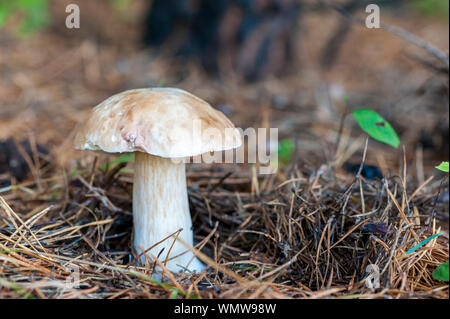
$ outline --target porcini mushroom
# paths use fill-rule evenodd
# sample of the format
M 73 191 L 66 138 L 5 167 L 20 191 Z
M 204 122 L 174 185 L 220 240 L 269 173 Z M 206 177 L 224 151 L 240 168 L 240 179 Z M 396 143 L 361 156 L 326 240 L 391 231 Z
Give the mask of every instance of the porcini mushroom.
M 157 245 L 147 252 L 155 257 L 164 247 L 164 252 L 160 258 L 163 263 L 168 256 L 167 268 L 172 271 L 181 271 L 186 268 L 191 271 L 200 272 L 205 266 L 184 246 L 172 238 L 156 244 L 168 236 L 182 230 L 177 236 L 189 245 L 193 247 L 193 233 L 188 201 L 184 161 L 180 160 L 209 152 L 229 150 L 241 146 L 241 137 L 228 118 L 201 99 L 183 90 L 170 88 L 150 88 L 129 90 L 110 97 L 93 109 L 88 120 L 79 127 L 74 140 L 75 149 L 116 153 L 135 152 L 135 169 L 133 191 L 134 246 L 139 254 L 151 247 Z M 217 135 L 211 139 L 211 131 Z

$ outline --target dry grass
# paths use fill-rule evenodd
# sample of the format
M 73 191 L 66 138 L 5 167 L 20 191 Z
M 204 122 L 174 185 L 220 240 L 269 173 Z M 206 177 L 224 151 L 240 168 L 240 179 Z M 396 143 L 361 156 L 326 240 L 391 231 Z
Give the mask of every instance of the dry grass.
M 208 298 L 429 298 L 448 298 L 448 284 L 432 280 L 431 273 L 435 267 L 448 259 L 448 233 L 431 241 L 413 253 L 406 255 L 407 251 L 426 238 L 442 230 L 431 217 L 433 209 L 441 214 L 448 211 L 448 203 L 435 202 L 436 189 L 405 185 L 403 177 L 392 176 L 380 181 L 368 181 L 358 175 L 352 179 L 335 171 L 332 165 L 322 165 L 320 169 L 287 167 L 276 175 L 256 176 L 256 169 L 227 171 L 211 167 L 193 167 L 188 174 L 191 211 L 193 217 L 199 257 L 209 266 L 202 274 L 166 274 L 164 283 L 151 279 L 154 264 L 139 265 L 130 247 L 132 225 L 131 206 L 132 172 L 122 164 L 111 167 L 106 173 L 99 169 L 96 159 L 90 167 L 83 167 L 69 175 L 54 175 L 50 172 L 31 182 L 0 190 L 0 272 L 1 283 L 0 298 Z M 365 287 L 366 266 L 376 264 L 381 271 L 380 284 L 382 288 L 373 291 Z M 80 269 L 79 288 L 64 285 L 74 277 L 70 269 Z

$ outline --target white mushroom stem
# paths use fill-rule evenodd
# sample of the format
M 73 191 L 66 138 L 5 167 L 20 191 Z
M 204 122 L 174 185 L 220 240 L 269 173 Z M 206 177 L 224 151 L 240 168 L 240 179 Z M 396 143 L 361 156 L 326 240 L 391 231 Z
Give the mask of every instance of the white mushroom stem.
M 188 202 L 185 169 L 185 163 L 176 163 L 169 159 L 156 156 L 141 152 L 135 152 L 135 170 L 133 190 L 134 245 L 138 254 L 156 244 L 168 236 L 182 229 L 178 237 L 193 247 L 193 236 L 192 225 Z M 157 256 L 164 247 L 164 250 L 158 259 L 164 263 L 169 252 L 169 259 L 182 253 L 184 254 L 167 262 L 166 267 L 173 272 L 182 271 L 184 266 L 191 271 L 200 272 L 205 267 L 186 247 L 176 240 L 174 235 L 147 252 L 148 256 Z

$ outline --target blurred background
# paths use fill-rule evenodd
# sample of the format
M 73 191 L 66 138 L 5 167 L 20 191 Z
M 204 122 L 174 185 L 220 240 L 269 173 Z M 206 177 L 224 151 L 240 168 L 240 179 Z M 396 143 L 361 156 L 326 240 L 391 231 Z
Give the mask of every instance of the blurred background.
M 366 4 L 375 3 L 381 7 L 381 22 L 401 27 L 447 53 L 449 45 L 449 2 L 445 0 L 398 0 L 384 1 L 344 0 L 334 1 L 304 0 L 79 0 L 75 1 L 55 0 L 0 0 L 0 176 L 13 172 L 13 179 L 20 180 L 27 176 L 26 160 L 16 154 L 35 148 L 64 167 L 87 155 L 72 149 L 73 128 L 84 119 L 88 110 L 111 95 L 130 88 L 165 86 L 183 88 L 206 100 L 227 115 L 238 127 L 277 127 L 281 140 L 295 143 L 298 164 L 316 167 L 333 157 L 336 139 L 342 127 L 342 148 L 346 150 L 346 160 L 360 161 L 365 136 L 351 117 L 342 117 L 355 108 L 369 108 L 377 111 L 393 125 L 405 147 L 410 173 L 417 182 L 423 182 L 430 170 L 449 156 L 449 135 L 448 66 L 425 50 L 384 29 L 369 29 L 347 16 L 366 19 Z M 403 152 L 371 140 L 367 161 L 384 171 L 397 170 Z M 80 9 L 80 29 L 66 29 L 66 5 L 76 3 Z

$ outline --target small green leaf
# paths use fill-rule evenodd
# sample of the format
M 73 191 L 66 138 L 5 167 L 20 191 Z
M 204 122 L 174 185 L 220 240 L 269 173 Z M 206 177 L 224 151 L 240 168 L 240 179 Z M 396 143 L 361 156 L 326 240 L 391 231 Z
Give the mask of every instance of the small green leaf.
M 434 279 L 442 281 L 449 281 L 449 262 L 447 261 L 439 266 L 433 271 L 432 275 Z
M 448 173 L 449 171 L 449 162 L 443 162 L 438 166 L 436 167 L 437 169 Z
M 111 161 L 105 164 L 100 167 L 101 170 L 105 171 L 110 167 L 119 163 L 124 163 L 133 162 L 134 160 L 134 153 L 126 153 Z
M 358 109 L 353 112 L 354 117 L 361 128 L 364 131 L 370 136 L 376 140 L 384 143 L 396 148 L 400 145 L 400 140 L 394 129 L 392 127 L 383 117 L 376 112 L 372 110 L 366 109 Z
M 281 162 L 285 164 L 290 162 L 292 159 L 295 147 L 294 141 L 291 139 L 284 139 L 280 141 L 278 149 L 278 156 Z

